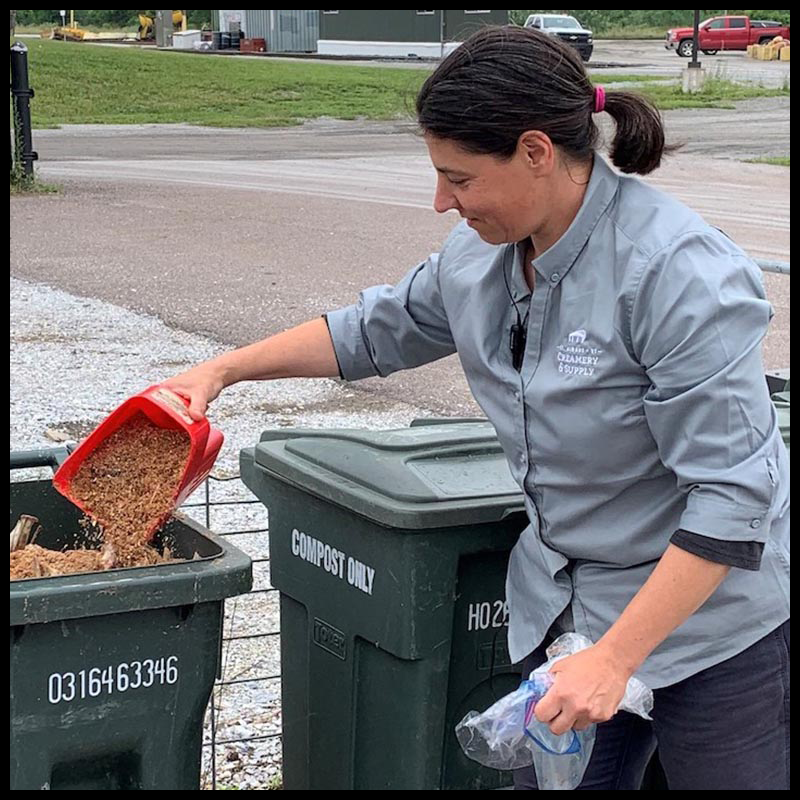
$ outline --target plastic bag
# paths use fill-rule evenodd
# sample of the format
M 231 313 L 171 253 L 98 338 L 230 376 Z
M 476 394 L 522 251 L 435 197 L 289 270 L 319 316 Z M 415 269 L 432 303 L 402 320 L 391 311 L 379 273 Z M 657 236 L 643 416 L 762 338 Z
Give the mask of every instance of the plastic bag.
M 592 725 L 583 731 L 571 731 L 559 736 L 554 735 L 547 724 L 538 721 L 534 713 L 536 705 L 554 682 L 548 671 L 555 662 L 592 645 L 586 637 L 575 633 L 567 633 L 556 639 L 546 651 L 548 660 L 529 675 L 515 691 L 499 700 L 482 714 L 471 710 L 456 727 L 456 735 L 463 750 L 468 757 L 488 767 L 501 770 L 512 770 L 534 765 L 539 789 L 574 789 L 580 784 L 593 750 L 596 725 Z M 636 678 L 630 678 L 620 708 L 648 719 L 653 703 L 652 692 Z

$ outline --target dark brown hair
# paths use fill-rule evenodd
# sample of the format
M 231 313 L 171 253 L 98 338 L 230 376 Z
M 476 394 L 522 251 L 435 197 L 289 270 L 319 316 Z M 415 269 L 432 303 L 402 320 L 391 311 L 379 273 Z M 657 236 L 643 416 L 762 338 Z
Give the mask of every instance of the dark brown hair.
M 455 141 L 467 151 L 507 159 L 514 155 L 520 135 L 529 130 L 541 130 L 571 159 L 581 162 L 591 160 L 600 134 L 592 118 L 595 105 L 595 90 L 577 53 L 562 41 L 536 30 L 513 26 L 487 26 L 471 36 L 444 60 L 425 82 L 416 99 L 417 117 L 423 133 Z M 624 173 L 648 174 L 659 166 L 663 154 L 675 148 L 666 145 L 660 113 L 650 101 L 632 91 L 606 92 L 604 109 L 616 121 L 616 134 L 610 148 L 611 161 Z

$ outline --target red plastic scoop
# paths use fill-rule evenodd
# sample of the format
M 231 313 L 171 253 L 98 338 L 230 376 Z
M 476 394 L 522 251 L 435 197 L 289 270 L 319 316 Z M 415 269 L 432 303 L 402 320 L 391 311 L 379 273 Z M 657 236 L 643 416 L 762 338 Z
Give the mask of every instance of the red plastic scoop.
M 212 468 L 223 442 L 223 433 L 210 427 L 208 420 L 195 421 L 187 414 L 188 401 L 171 391 L 159 385 L 155 385 L 128 399 L 107 417 L 68 457 L 54 475 L 53 482 L 56 489 L 87 514 L 92 512 L 72 494 L 72 481 L 89 455 L 136 414 L 142 413 L 157 427 L 174 430 L 185 430 L 190 439 L 190 450 L 183 474 L 175 492 L 172 507 L 177 507 L 205 480 Z M 153 536 L 165 519 L 166 513 L 161 518 L 154 520 L 148 530 L 148 539 Z

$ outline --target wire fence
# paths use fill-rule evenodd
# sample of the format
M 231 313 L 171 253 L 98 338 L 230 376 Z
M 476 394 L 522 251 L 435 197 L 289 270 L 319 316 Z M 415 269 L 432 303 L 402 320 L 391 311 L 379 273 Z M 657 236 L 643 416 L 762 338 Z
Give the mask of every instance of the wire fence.
M 225 729 L 219 725 L 219 710 L 230 687 L 246 685 L 266 685 L 280 680 L 280 669 L 273 674 L 258 675 L 254 677 L 230 677 L 231 649 L 235 642 L 262 642 L 268 646 L 271 640 L 276 641 L 280 635 L 279 629 L 255 633 L 241 632 L 237 629 L 248 625 L 250 621 L 243 619 L 239 607 L 239 597 L 226 600 L 226 614 L 227 630 L 223 633 L 220 676 L 216 682 L 207 713 L 210 726 L 210 739 L 204 742 L 204 747 L 209 753 L 210 788 L 216 790 L 218 786 L 218 747 L 235 744 L 248 744 L 273 740 L 280 741 L 281 732 L 268 722 L 261 723 L 254 734 L 242 736 L 226 736 Z M 181 511 L 198 510 L 203 516 L 202 523 L 216 534 L 237 544 L 237 538 L 255 535 L 268 536 L 268 525 L 262 525 L 224 530 L 225 523 L 220 524 L 217 520 L 222 509 L 240 511 L 252 506 L 266 518 L 266 510 L 258 499 L 223 499 L 227 495 L 218 490 L 237 481 L 237 488 L 241 488 L 240 476 L 220 477 L 212 475 L 205 480 L 203 498 L 198 502 L 183 504 Z M 246 597 L 263 596 L 277 597 L 278 593 L 271 585 L 260 585 L 256 578 L 253 587 Z M 249 552 L 256 572 L 259 565 L 269 565 L 269 556 Z M 251 515 L 239 513 L 233 515 L 236 520 Z M 246 552 L 248 548 L 239 546 Z

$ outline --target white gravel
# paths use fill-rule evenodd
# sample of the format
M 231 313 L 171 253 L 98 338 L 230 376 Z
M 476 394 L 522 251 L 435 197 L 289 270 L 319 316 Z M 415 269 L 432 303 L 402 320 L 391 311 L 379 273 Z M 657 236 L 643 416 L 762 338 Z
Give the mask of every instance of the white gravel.
M 169 328 L 154 317 L 134 313 L 102 301 L 72 296 L 62 291 L 10 279 L 10 372 L 11 450 L 54 446 L 47 429 L 65 432 L 73 439 L 81 438 L 127 397 L 220 353 L 225 349 L 210 339 Z M 295 379 L 240 384 L 225 391 L 208 412 L 212 425 L 221 429 L 227 437 L 213 474 L 225 476 L 237 475 L 239 449 L 254 445 L 263 429 L 281 427 L 345 427 L 379 429 L 407 426 L 412 419 L 429 412 L 404 403 L 385 402 L 366 395 L 341 382 L 328 379 Z
M 262 430 L 276 427 L 399 428 L 430 412 L 405 404 L 382 401 L 337 381 L 325 379 L 299 379 L 231 386 L 213 405 L 208 418 L 225 433 L 226 440 L 213 474 L 227 480 L 211 482 L 211 529 L 219 533 L 246 530 L 259 532 L 233 536 L 231 541 L 254 558 L 254 590 L 263 590 L 226 603 L 225 636 L 267 634 L 262 638 L 227 641 L 223 649 L 223 680 L 249 680 L 215 688 L 216 740 L 257 739 L 216 746 L 216 788 L 260 789 L 277 786 L 280 781 L 280 738 L 264 738 L 280 732 L 280 680 L 251 680 L 280 674 L 278 594 L 269 585 L 267 513 L 260 502 L 218 507 L 220 501 L 245 501 L 255 499 L 236 477 L 239 449 L 255 445 Z M 77 441 L 126 398 L 222 351 L 221 346 L 207 338 L 171 329 L 155 318 L 131 312 L 115 305 L 12 279 L 10 286 L 10 449 L 25 450 L 58 446 L 58 439 Z M 198 490 L 183 511 L 205 525 L 205 513 L 203 490 Z M 204 748 L 203 788 L 212 788 L 211 746 Z M 50 471 L 16 471 L 11 479 L 45 476 Z M 211 741 L 210 718 L 207 714 L 206 743 Z

